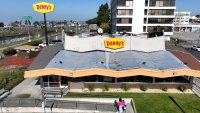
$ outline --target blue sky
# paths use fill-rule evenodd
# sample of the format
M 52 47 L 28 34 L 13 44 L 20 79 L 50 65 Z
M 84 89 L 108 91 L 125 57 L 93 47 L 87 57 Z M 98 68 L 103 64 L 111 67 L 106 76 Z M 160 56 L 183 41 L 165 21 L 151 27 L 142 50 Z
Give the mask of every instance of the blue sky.
M 92 18 L 96 16 L 96 13 L 100 4 L 108 2 L 108 4 L 110 0 L 43 0 L 55 4 L 55 11 L 52 13 L 47 14 L 47 19 L 50 20 L 71 20 L 84 21 L 88 19 Z M 43 20 L 43 15 L 34 11 L 32 5 L 34 3 L 40 2 L 42 0 L 0 0 L 1 7 L 0 8 L 0 21 L 7 23 L 11 21 L 19 20 L 21 18 L 26 15 L 30 15 L 33 16 L 33 21 L 36 20 Z M 200 9 L 198 8 L 200 4 L 200 0 L 178 0 L 176 1 L 177 11 L 191 11 L 193 15 L 200 14 Z

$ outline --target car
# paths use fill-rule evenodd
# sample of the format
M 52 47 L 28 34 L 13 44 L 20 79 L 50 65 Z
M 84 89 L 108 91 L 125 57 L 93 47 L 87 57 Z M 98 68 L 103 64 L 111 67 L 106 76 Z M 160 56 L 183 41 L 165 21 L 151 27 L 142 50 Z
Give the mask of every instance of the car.
M 43 48 L 47 46 L 46 43 L 42 43 L 38 45 L 39 48 Z M 49 44 L 49 46 L 54 45 L 56 44 Z
M 199 45 L 195 45 L 191 47 L 191 49 L 196 51 L 200 51 L 200 46 Z

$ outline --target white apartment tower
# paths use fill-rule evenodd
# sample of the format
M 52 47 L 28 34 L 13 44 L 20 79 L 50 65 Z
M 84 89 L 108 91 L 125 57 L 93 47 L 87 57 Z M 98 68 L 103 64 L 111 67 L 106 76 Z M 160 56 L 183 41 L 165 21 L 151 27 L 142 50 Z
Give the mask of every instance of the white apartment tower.
M 176 25 L 179 26 L 179 25 L 182 26 L 189 25 L 190 16 L 190 12 L 175 12 L 175 17 L 174 21 L 175 27 Z
M 179 31 L 177 32 L 186 31 L 190 31 L 190 29 L 188 29 L 190 26 L 190 12 L 175 12 L 174 25 L 174 31 Z
M 112 24 L 111 28 L 113 33 L 120 32 L 126 32 L 136 34 L 151 32 L 156 32 L 163 31 L 164 29 L 165 35 L 170 35 L 174 34 L 172 29 L 174 25 L 173 22 L 174 17 L 174 12 L 176 8 L 175 5 L 175 0 L 111 0 L 111 20 Z

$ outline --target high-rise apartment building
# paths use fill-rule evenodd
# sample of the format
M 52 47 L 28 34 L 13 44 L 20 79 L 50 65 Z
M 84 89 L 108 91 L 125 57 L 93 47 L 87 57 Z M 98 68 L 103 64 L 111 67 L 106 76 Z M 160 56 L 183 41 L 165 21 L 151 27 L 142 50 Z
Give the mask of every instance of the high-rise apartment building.
M 174 11 L 176 8 L 175 4 L 175 0 L 111 0 L 111 9 L 112 31 L 113 33 L 120 32 L 126 32 L 136 34 L 144 33 L 149 32 L 154 32 L 163 31 L 164 29 L 165 35 L 172 35 L 173 33 L 172 27 L 173 28 Z

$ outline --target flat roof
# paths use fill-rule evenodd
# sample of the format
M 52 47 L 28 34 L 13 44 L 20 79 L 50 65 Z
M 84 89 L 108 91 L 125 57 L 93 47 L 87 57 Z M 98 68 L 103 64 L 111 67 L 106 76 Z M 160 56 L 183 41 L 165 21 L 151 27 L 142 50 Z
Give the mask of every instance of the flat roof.
M 137 69 L 139 68 L 155 70 L 167 70 L 180 69 L 189 68 L 177 58 L 169 52 L 167 51 L 161 51 L 148 53 L 135 51 L 127 51 L 119 52 L 115 53 L 111 52 L 95 51 L 82 53 L 78 52 L 69 51 L 65 50 L 61 50 L 49 63 L 46 67 L 47 68 L 55 68 L 67 70 L 81 70 L 95 68 L 114 70 L 118 71 L 123 70 Z
M 36 46 L 24 45 L 22 46 L 17 47 L 14 49 L 19 50 L 24 50 L 28 51 L 29 50 L 39 48 Z

